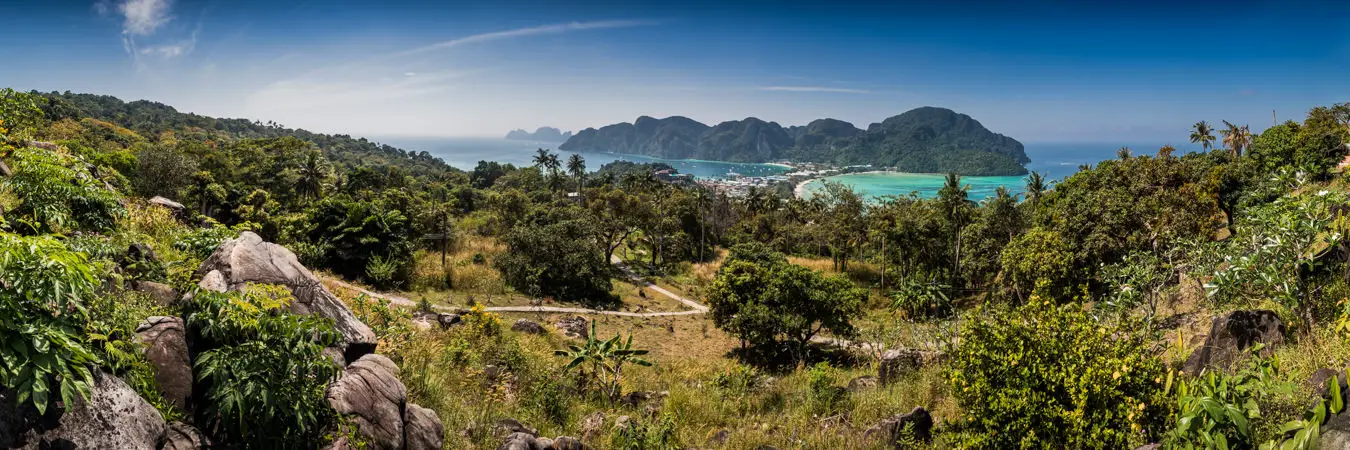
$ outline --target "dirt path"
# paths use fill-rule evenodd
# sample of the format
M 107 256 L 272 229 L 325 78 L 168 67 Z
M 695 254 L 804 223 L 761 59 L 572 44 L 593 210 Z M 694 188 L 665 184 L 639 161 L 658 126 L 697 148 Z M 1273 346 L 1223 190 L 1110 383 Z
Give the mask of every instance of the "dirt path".
M 634 284 L 644 288 L 648 288 L 674 300 L 678 301 L 692 309 L 683 311 L 667 312 L 648 312 L 644 313 L 621 311 L 613 311 L 571 307 L 527 306 L 486 307 L 485 311 L 496 312 L 527 312 L 605 315 L 628 317 L 665 317 L 704 314 L 709 310 L 707 306 L 690 299 L 678 295 L 652 283 L 646 281 L 636 274 L 621 260 L 617 257 L 613 257 L 612 261 Z M 371 297 L 388 300 L 392 304 L 414 308 L 418 307 L 417 302 L 405 297 L 374 292 L 333 277 L 324 277 L 329 281 L 342 287 L 356 291 Z M 455 309 L 438 305 L 432 305 L 435 309 L 449 311 Z

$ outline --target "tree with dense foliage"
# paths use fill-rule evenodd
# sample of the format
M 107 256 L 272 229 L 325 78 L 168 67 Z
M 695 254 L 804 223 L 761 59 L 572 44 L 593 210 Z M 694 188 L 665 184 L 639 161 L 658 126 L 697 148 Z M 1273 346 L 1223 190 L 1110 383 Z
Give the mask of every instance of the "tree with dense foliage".
M 793 360 L 801 361 L 812 338 L 826 330 L 837 336 L 847 337 L 855 332 L 851 321 L 860 314 L 866 294 L 846 279 L 835 276 L 824 276 L 801 266 L 787 263 L 785 258 L 775 253 L 743 248 L 736 253 L 753 255 L 750 259 L 728 258 L 718 273 L 707 296 L 713 321 L 719 327 L 740 338 L 742 343 L 760 350 L 775 350 L 780 342 L 790 342 Z
M 611 293 L 610 266 L 603 253 L 592 241 L 595 231 L 592 221 L 576 212 L 564 209 L 553 211 L 536 211 L 512 228 L 502 239 L 508 250 L 496 260 L 496 264 L 507 284 L 527 295 L 538 297 L 546 296 L 561 300 L 579 302 L 592 305 L 610 305 L 615 299 Z

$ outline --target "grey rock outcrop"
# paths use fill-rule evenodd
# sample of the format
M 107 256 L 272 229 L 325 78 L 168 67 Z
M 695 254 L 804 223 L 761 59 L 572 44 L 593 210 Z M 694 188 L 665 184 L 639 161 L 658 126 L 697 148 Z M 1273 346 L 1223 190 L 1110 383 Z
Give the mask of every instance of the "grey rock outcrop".
M 434 450 L 441 449 L 443 445 L 444 433 L 443 424 L 436 412 L 408 402 L 404 411 L 405 450 Z
M 588 321 L 584 316 L 565 316 L 557 320 L 554 325 L 563 332 L 564 336 L 571 338 L 587 339 L 589 335 Z
M 343 374 L 328 388 L 327 397 L 330 406 L 340 414 L 347 416 L 356 424 L 359 433 L 368 439 L 373 448 L 383 450 L 401 450 L 404 445 L 404 434 L 403 411 L 406 401 L 406 387 L 397 379 L 399 368 L 386 357 L 376 354 L 367 354 L 348 366 Z
M 107 449 L 156 450 L 167 426 L 161 414 L 123 381 L 112 375 L 96 372 L 89 400 L 81 400 L 65 410 L 51 409 L 41 418 L 29 407 L 17 407 L 14 392 L 6 389 L 0 392 L 0 448 L 36 449 Z
M 1249 348 L 1258 343 L 1266 345 L 1261 351 L 1263 356 L 1268 356 L 1276 347 L 1284 342 L 1285 325 L 1272 310 L 1253 310 L 1251 311 L 1236 311 L 1213 318 L 1211 330 L 1203 345 L 1192 353 L 1183 366 L 1183 371 L 1188 374 L 1199 374 L 1204 368 L 1225 368 L 1245 357 Z
M 197 274 L 203 278 L 199 284 L 202 288 L 215 291 L 238 290 L 250 283 L 273 284 L 285 285 L 296 298 L 290 305 L 291 312 L 298 314 L 313 314 L 333 320 L 335 328 L 341 335 L 344 356 L 349 363 L 375 350 L 377 338 L 369 327 L 356 318 L 344 304 L 321 284 L 319 279 L 299 262 L 294 254 L 283 246 L 263 241 L 261 237 L 251 232 L 244 232 L 237 238 L 221 244 L 209 258 L 202 263 Z
M 192 411 L 193 402 L 193 388 L 195 380 L 188 350 L 183 320 L 177 317 L 157 316 L 144 319 L 136 329 L 137 337 L 145 346 L 145 356 L 156 369 L 155 380 L 165 398 L 182 411 Z
M 164 207 L 176 214 L 182 213 L 186 207 L 182 204 L 161 196 L 156 196 L 149 199 L 149 203 Z
M 880 358 L 878 369 L 878 377 L 881 385 L 889 385 L 904 376 L 942 359 L 943 355 L 938 352 L 902 348 L 885 351 Z
M 540 335 L 546 334 L 547 330 L 541 325 L 535 322 L 522 318 L 513 323 L 511 327 L 513 331 L 529 334 Z
M 195 428 L 189 425 L 179 422 L 172 422 L 168 427 L 161 441 L 159 450 L 197 450 L 211 447 L 211 442 L 205 435 Z
M 135 291 L 145 294 L 161 306 L 171 306 L 177 303 L 181 297 L 177 290 L 170 286 L 162 283 L 147 281 L 134 281 L 132 284 Z
M 864 432 L 864 439 L 885 439 L 894 446 L 904 438 L 912 439 L 916 441 L 925 442 L 930 441 L 932 436 L 933 420 L 931 414 L 925 409 L 921 407 L 916 407 L 911 412 L 894 416 L 883 420 L 877 425 L 870 428 Z

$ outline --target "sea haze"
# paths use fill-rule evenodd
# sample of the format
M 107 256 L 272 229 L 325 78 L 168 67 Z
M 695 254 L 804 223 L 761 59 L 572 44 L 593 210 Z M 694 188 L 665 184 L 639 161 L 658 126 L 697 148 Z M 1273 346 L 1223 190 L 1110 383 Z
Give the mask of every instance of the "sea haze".
M 422 138 L 388 137 L 376 141 L 411 151 L 425 151 L 460 169 L 471 170 L 481 160 L 527 166 L 532 165 L 536 149 L 543 148 L 557 152 L 558 142 L 541 142 L 510 140 L 497 138 Z M 1025 143 L 1026 153 L 1032 159 L 1027 168 L 1047 175 L 1051 179 L 1060 179 L 1077 171 L 1079 166 L 1085 164 L 1093 165 L 1103 160 L 1117 158 L 1117 152 L 1122 146 L 1129 147 L 1134 155 L 1154 155 L 1165 143 L 1076 143 Z M 666 162 L 682 172 L 705 178 L 722 177 L 731 171 L 752 177 L 782 173 L 783 167 L 765 164 L 747 164 L 709 161 L 667 160 L 645 156 L 599 153 L 581 153 L 586 160 L 588 170 L 595 171 L 603 164 L 618 160 L 641 162 Z M 850 185 L 868 196 L 903 195 L 915 190 L 924 196 L 933 196 L 942 185 L 942 177 L 938 175 L 914 174 L 870 174 L 866 175 L 845 175 L 832 178 Z M 1022 193 L 1024 177 L 969 177 L 962 179 L 971 186 L 970 195 L 973 200 L 979 200 L 991 195 L 998 186 L 1007 186 L 1012 193 Z M 1176 155 L 1200 149 L 1192 144 L 1171 143 L 1177 150 Z M 818 189 L 819 182 L 807 186 L 808 193 Z

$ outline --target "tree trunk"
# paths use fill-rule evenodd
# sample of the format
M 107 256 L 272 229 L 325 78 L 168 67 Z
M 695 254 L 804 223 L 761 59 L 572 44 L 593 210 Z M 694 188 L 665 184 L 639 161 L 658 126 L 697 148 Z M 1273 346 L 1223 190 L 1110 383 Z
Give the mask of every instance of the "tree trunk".
M 884 289 L 886 286 L 887 256 L 886 253 L 886 237 L 883 233 L 882 237 L 881 248 L 881 287 Z

